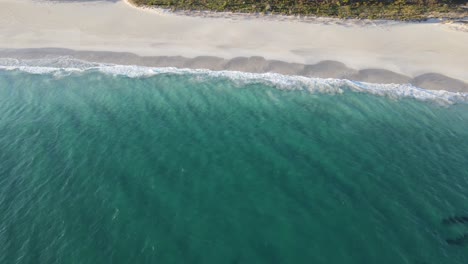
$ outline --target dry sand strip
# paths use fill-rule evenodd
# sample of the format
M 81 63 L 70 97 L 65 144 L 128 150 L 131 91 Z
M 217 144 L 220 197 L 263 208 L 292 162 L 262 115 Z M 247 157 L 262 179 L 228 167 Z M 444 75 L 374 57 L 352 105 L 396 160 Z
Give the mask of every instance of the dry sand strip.
M 344 23 L 306 23 L 285 19 L 280 20 L 247 18 L 237 19 L 183 16 L 134 8 L 123 1 L 76 1 L 72 2 L 43 0 L 0 0 L 0 49 L 31 49 L 49 47 L 75 50 L 119 52 L 105 57 L 121 64 L 142 64 L 146 61 L 152 61 L 153 66 L 180 66 L 193 68 L 228 69 L 258 72 L 270 71 L 319 77 L 338 77 L 377 82 L 415 82 L 426 88 L 465 89 L 468 82 L 468 32 L 459 30 L 442 23 L 355 23 L 351 21 Z M 72 54 L 98 60 L 98 53 L 80 53 L 68 51 Z M 185 57 L 177 63 L 177 56 Z M 40 52 L 43 56 L 47 49 Z M 449 83 L 457 88 L 448 87 Z

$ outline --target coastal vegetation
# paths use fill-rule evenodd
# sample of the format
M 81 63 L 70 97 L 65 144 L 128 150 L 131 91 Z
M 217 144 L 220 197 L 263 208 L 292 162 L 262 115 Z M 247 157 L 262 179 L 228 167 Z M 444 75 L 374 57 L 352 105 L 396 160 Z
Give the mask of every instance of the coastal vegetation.
M 174 10 L 204 10 L 220 12 L 226 11 L 230 12 L 293 15 L 320 16 L 344 18 L 375 19 L 414 20 L 423 20 L 436 17 L 460 18 L 468 16 L 468 10 L 466 6 L 467 0 L 229 0 L 129 0 L 138 5 L 152 6 Z

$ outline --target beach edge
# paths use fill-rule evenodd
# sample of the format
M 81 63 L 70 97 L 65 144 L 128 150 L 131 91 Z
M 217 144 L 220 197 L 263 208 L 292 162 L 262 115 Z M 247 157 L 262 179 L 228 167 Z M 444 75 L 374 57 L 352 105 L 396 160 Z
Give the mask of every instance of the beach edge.
M 408 84 L 428 90 L 441 90 L 464 93 L 468 93 L 468 84 L 462 81 L 439 73 L 431 72 L 412 77 L 397 73 L 389 70 L 376 68 L 358 69 L 351 68 L 340 61 L 326 60 L 313 64 L 290 63 L 278 60 L 269 60 L 259 56 L 245 57 L 237 57 L 228 59 L 212 56 L 199 56 L 192 58 L 180 56 L 142 56 L 128 52 L 90 51 L 83 51 L 61 48 L 29 48 L 27 49 L 0 49 L 0 58 L 7 59 L 52 61 L 63 58 L 71 58 L 88 62 L 118 65 L 129 65 L 160 68 L 171 67 L 182 69 L 204 69 L 214 71 L 235 71 L 249 73 L 276 73 L 288 76 L 300 76 L 314 78 L 329 78 L 380 84 Z

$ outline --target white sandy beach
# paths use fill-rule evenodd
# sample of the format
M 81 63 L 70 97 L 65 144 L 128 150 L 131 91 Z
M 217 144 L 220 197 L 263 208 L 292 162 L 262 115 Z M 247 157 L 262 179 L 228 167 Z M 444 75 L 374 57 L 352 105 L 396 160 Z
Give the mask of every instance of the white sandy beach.
M 268 60 L 278 60 L 291 63 L 314 64 L 324 60 L 338 61 L 353 69 L 384 69 L 413 78 L 424 73 L 438 73 L 468 83 L 468 32 L 459 30 L 442 23 L 355 23 L 307 23 L 286 19 L 282 20 L 248 18 L 242 19 L 214 18 L 195 16 L 185 16 L 139 9 L 131 6 L 123 1 L 59 2 L 40 0 L 0 0 L 0 49 L 63 48 L 76 50 L 97 51 L 128 52 L 143 56 L 181 56 L 189 58 L 200 56 L 213 56 L 228 59 L 239 57 L 261 56 Z

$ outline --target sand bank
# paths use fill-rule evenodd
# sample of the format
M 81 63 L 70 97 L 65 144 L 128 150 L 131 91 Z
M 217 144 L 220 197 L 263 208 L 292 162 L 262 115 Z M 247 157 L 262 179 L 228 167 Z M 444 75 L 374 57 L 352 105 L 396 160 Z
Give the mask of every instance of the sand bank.
M 302 22 L 296 19 L 221 18 L 197 16 L 183 16 L 134 8 L 122 1 L 87 1 L 83 2 L 16 0 L 0 0 L 0 45 L 4 57 L 9 51 L 10 55 L 31 54 L 32 48 L 37 56 L 46 56 L 58 53 L 79 56 L 83 59 L 125 64 L 135 63 L 151 66 L 176 66 L 193 68 L 230 69 L 258 72 L 268 71 L 319 77 L 335 77 L 378 82 L 414 82 L 433 89 L 438 89 L 449 81 L 458 88 L 444 87 L 448 89 L 464 90 L 468 81 L 468 33 L 443 23 L 395 23 L 351 22 L 324 23 Z M 44 47 L 61 49 L 35 49 Z

